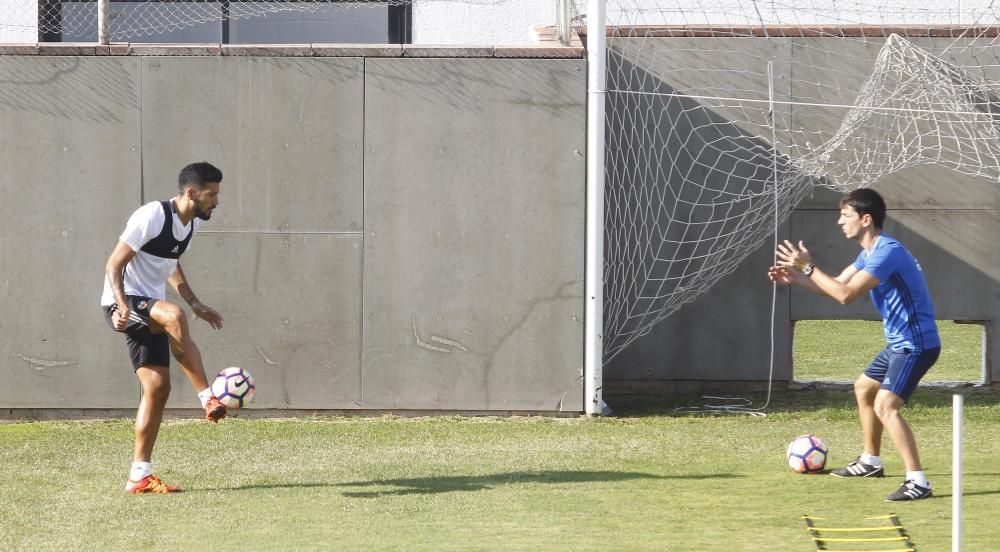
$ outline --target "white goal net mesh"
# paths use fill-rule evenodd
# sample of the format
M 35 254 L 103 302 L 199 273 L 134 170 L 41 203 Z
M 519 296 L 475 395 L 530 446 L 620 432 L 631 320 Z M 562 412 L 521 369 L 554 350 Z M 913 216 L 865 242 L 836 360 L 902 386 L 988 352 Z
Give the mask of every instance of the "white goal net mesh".
M 608 34 L 604 336 L 606 361 L 680 308 L 708 290 L 758 247 L 773 238 L 775 228 L 816 185 L 843 191 L 872 184 L 890 174 L 915 165 L 934 164 L 996 182 L 1000 177 L 1000 46 L 1000 6 L 988 1 L 955 3 L 920 0 L 781 0 L 608 0 L 607 15 Z M 586 21 L 586 5 L 576 6 Z

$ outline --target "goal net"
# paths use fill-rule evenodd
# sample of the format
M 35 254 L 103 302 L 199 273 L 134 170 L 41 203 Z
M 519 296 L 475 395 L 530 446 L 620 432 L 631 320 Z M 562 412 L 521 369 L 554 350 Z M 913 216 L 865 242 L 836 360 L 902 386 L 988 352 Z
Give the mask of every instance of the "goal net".
M 918 164 L 934 164 L 996 182 L 1000 176 L 1000 87 L 998 70 L 1000 6 L 988 1 L 955 3 L 921 0 L 610 0 L 607 6 L 608 46 L 606 126 L 604 358 L 606 362 L 665 318 L 709 289 L 756 249 L 773 239 L 776 227 L 816 185 L 842 191 L 872 185 L 883 177 Z M 581 21 L 586 21 L 586 4 L 578 3 Z

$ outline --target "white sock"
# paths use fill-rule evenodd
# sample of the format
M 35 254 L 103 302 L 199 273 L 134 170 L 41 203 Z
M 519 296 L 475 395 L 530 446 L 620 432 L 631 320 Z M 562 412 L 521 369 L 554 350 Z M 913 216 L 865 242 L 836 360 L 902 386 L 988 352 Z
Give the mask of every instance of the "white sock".
M 871 466 L 877 467 L 883 465 L 880 456 L 876 455 L 872 455 L 868 453 L 863 453 L 860 458 L 860 461 Z
M 151 462 L 141 462 L 133 461 L 130 471 L 129 479 L 133 481 L 139 481 L 152 473 L 152 466 Z
M 922 487 L 930 488 L 930 484 L 925 474 L 925 472 L 921 471 L 907 471 L 905 476 L 907 481 L 912 481 L 916 484 Z
M 198 397 L 200 401 L 203 408 L 206 406 L 207 402 L 213 395 L 212 391 L 210 387 L 198 392 Z

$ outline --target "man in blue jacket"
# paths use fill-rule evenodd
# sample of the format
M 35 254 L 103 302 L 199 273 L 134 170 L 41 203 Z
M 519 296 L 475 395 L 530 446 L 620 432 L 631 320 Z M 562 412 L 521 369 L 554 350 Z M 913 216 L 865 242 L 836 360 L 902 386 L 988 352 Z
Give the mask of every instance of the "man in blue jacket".
M 779 284 L 795 285 L 832 298 L 842 304 L 849 304 L 867 293 L 882 317 L 887 346 L 856 381 L 854 387 L 864 439 L 864 450 L 860 457 L 845 467 L 831 472 L 835 477 L 884 477 L 884 467 L 879 456 L 883 427 L 887 430 L 905 465 L 906 479 L 897 491 L 887 496 L 887 501 L 906 501 L 926 498 L 932 495 L 931 485 L 921 466 L 916 442 L 911 429 L 900 414 L 900 408 L 908 399 L 923 376 L 938 359 L 941 345 L 930 295 L 919 263 L 901 243 L 882 231 L 886 208 L 883 198 L 874 190 L 861 188 L 848 193 L 841 199 L 839 225 L 847 238 L 857 241 L 862 249 L 855 261 L 836 276 L 832 276 L 816 265 L 804 243 L 795 244 L 787 240 L 777 248 L 777 264 L 768 270 L 769 279 Z

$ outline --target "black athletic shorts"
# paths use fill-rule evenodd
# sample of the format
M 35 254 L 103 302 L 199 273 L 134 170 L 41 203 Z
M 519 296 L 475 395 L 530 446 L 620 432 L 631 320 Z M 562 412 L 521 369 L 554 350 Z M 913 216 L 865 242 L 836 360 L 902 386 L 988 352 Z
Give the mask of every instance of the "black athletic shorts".
M 131 361 L 135 371 L 141 366 L 158 366 L 169 367 L 170 355 L 168 336 L 164 333 L 151 333 L 150 328 L 150 311 L 157 300 L 141 296 L 126 295 L 126 300 L 130 306 L 129 323 L 124 331 Z M 103 307 L 106 321 L 114 329 L 113 315 L 117 309 L 117 304 Z

